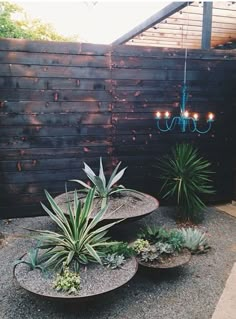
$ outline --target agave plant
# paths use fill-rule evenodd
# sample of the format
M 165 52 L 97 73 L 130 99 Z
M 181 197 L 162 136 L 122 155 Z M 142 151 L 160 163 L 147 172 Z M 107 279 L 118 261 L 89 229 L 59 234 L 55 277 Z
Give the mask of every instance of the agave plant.
M 126 188 L 122 185 L 117 185 L 116 187 L 116 183 L 122 178 L 127 167 L 126 167 L 122 169 L 118 172 L 118 170 L 121 164 L 121 162 L 118 163 L 111 175 L 108 181 L 107 181 L 105 176 L 103 167 L 102 158 L 100 158 L 100 162 L 99 175 L 97 176 L 91 168 L 85 163 L 84 162 L 84 167 L 83 169 L 85 173 L 93 185 L 91 186 L 80 180 L 75 180 L 77 179 L 70 180 L 78 183 L 84 187 L 83 191 L 88 192 L 91 188 L 95 187 L 95 196 L 105 200 L 103 201 L 106 205 L 108 197 L 116 193 L 119 193 L 123 191 L 131 191 L 136 193 L 141 194 L 141 193 L 135 190 Z
M 39 257 L 39 249 L 37 248 L 32 248 L 28 251 L 27 255 L 27 259 L 19 259 L 14 262 L 14 266 L 19 265 L 17 264 L 23 263 L 29 266 L 30 270 L 39 269 L 42 271 L 44 271 L 44 269 L 42 265 L 41 265 L 43 261 L 43 256 Z
M 95 191 L 95 189 L 90 189 L 83 204 L 78 199 L 77 191 L 74 192 L 74 198 L 73 203 L 68 202 L 68 208 L 69 216 L 62 210 L 48 192 L 44 191 L 51 207 L 51 210 L 41 203 L 42 207 L 49 216 L 57 225 L 59 229 L 59 232 L 55 232 L 46 230 L 41 230 L 37 231 L 36 238 L 40 240 L 39 248 L 47 250 L 43 254 L 45 262 L 43 266 L 59 268 L 66 267 L 72 264 L 77 271 L 80 264 L 86 264 L 90 262 L 96 262 L 102 264 L 101 258 L 104 257 L 104 248 L 113 244 L 106 235 L 109 228 L 119 222 L 114 222 L 101 227 L 97 225 L 102 219 L 107 207 L 102 207 L 90 221 L 93 208 L 93 202 Z
M 159 162 L 159 167 L 161 170 L 161 177 L 164 181 L 162 188 L 164 198 L 173 197 L 176 201 L 179 211 L 180 217 L 182 220 L 197 221 L 202 211 L 206 207 L 200 196 L 203 194 L 210 194 L 215 193 L 211 184 L 212 182 L 209 176 L 213 172 L 209 170 L 210 164 L 208 161 L 199 156 L 198 150 L 191 145 L 182 143 L 184 144 L 177 144 L 172 150 L 172 154 L 164 156 Z
M 206 234 L 197 229 L 191 228 L 183 228 L 178 231 L 182 234 L 184 241 L 184 247 L 188 248 L 192 253 L 201 253 L 206 251 L 210 248 L 207 241 Z

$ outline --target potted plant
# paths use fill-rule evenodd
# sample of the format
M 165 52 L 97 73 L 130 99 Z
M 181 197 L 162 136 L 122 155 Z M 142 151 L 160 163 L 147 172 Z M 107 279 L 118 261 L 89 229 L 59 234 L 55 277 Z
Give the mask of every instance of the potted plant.
M 114 220 L 123 219 L 128 220 L 142 217 L 152 212 L 158 208 L 159 204 L 156 198 L 136 190 L 127 188 L 123 185 L 117 184 L 124 174 L 127 167 L 124 168 L 119 171 L 121 163 L 120 161 L 113 171 L 110 177 L 106 177 L 104 172 L 102 158 L 100 158 L 100 166 L 98 175 L 84 162 L 84 171 L 89 181 L 93 185 L 90 185 L 81 180 L 72 179 L 72 181 L 77 183 L 84 188 L 78 190 L 79 197 L 82 199 L 86 193 L 88 193 L 91 188 L 95 188 L 95 203 L 97 207 L 109 205 L 103 220 Z M 67 202 L 73 200 L 73 192 L 69 192 L 68 194 L 62 194 L 56 197 L 54 201 L 64 207 L 67 207 Z
M 148 226 L 138 235 L 139 239 L 135 240 L 132 246 L 136 253 L 137 257 L 138 263 L 145 267 L 154 268 L 158 268 L 162 269 L 171 268 L 177 267 L 187 263 L 191 259 L 191 254 L 188 249 L 185 248 L 184 243 L 184 238 L 181 232 L 177 230 L 168 230 L 161 227 L 152 227 Z
M 161 178 L 163 181 L 162 190 L 164 193 L 163 198 L 174 198 L 178 209 L 178 217 L 181 221 L 188 222 L 198 222 L 202 217 L 202 213 L 206 206 L 205 205 L 202 199 L 202 194 L 210 194 L 214 193 L 210 176 L 213 172 L 209 169 L 210 163 L 199 155 L 198 149 L 189 144 L 182 143 L 184 144 L 177 144 L 172 150 L 170 156 L 169 154 L 163 157 L 159 162 L 159 167 L 161 171 Z
M 68 202 L 68 215 L 63 210 L 55 201 L 48 192 L 45 193 L 50 205 L 50 209 L 43 204 L 42 207 L 59 229 L 55 231 L 43 230 L 33 231 L 33 238 L 37 239 L 38 243 L 36 247 L 31 249 L 27 254 L 15 262 L 14 275 L 20 285 L 29 291 L 42 296 L 59 299 L 70 298 L 85 298 L 110 291 L 122 285 L 132 278 L 137 270 L 137 262 L 132 256 L 132 251 L 129 249 L 127 244 L 111 241 L 107 234 L 108 230 L 120 221 L 116 221 L 103 226 L 98 225 L 106 211 L 107 206 L 102 207 L 91 220 L 94 204 L 95 189 L 90 189 L 83 203 L 78 198 L 76 190 L 74 193 L 74 199 L 72 203 Z

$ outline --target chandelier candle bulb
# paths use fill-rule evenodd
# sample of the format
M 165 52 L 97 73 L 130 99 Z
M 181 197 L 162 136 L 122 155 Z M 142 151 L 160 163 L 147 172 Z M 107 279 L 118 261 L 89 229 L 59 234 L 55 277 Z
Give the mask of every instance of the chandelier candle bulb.
M 196 113 L 195 112 L 193 116 L 194 120 L 198 121 L 197 120 L 199 119 L 199 115 Z
M 170 114 L 167 110 L 165 113 L 165 118 L 168 119 L 169 119 L 170 115 Z
M 156 118 L 159 119 L 161 118 L 161 114 L 158 110 L 158 112 L 156 112 Z
M 209 113 L 208 117 L 208 121 L 214 121 L 214 114 L 213 113 Z
M 189 117 L 189 112 L 187 111 L 186 110 L 183 114 L 184 117 L 187 118 Z

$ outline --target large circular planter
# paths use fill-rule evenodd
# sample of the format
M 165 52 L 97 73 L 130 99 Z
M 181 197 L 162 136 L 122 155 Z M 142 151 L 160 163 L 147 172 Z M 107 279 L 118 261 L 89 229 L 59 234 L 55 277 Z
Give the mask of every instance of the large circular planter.
M 116 289 L 127 283 L 135 274 L 139 266 L 135 257 L 128 259 L 122 267 L 118 269 L 112 269 L 96 264 L 90 264 L 87 266 L 81 266 L 80 270 L 81 284 L 81 288 L 76 295 L 69 295 L 62 292 L 57 292 L 53 287 L 53 282 L 55 274 L 45 275 L 44 276 L 40 270 L 35 270 L 29 271 L 29 267 L 22 263 L 14 267 L 13 274 L 14 277 L 20 286 L 31 293 L 44 298 L 55 300 L 62 300 L 66 301 L 73 300 L 83 301 L 87 299 L 107 293 Z
M 117 220 L 124 219 L 128 221 L 139 219 L 151 213 L 159 207 L 159 203 L 157 199 L 147 194 L 143 193 L 138 194 L 133 192 L 127 192 L 122 192 L 121 196 L 111 197 L 110 196 L 109 201 L 108 208 L 103 218 L 103 220 L 113 221 Z M 68 200 L 73 203 L 74 192 L 68 192 L 55 197 L 55 201 L 63 210 L 66 214 L 68 211 L 68 205 L 67 207 Z M 95 197 L 94 201 L 95 207 L 98 207 L 98 210 L 101 206 L 101 200 Z M 79 193 L 78 194 L 79 198 L 83 199 L 84 195 Z M 93 212 L 96 213 L 96 208 Z
M 191 252 L 187 249 L 183 249 L 182 252 L 178 253 L 177 255 L 173 255 L 168 258 L 165 262 L 161 263 L 157 261 L 147 262 L 141 261 L 139 257 L 137 257 L 138 264 L 144 267 L 155 269 L 170 269 L 182 266 L 186 264 L 190 261 L 191 257 Z

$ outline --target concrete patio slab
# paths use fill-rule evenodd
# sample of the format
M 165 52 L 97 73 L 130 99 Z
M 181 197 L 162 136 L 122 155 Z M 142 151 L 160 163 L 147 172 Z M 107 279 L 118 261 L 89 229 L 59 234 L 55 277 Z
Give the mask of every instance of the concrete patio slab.
M 236 217 L 236 205 L 233 203 L 229 203 L 227 204 L 216 206 L 215 207 L 215 208 L 228 214 L 234 217 Z M 236 316 L 235 317 L 236 319 Z
M 226 283 L 226 285 L 217 305 L 214 313 L 212 317 L 212 319 L 235 319 L 236 317 L 236 262 L 233 267 L 229 277 Z

